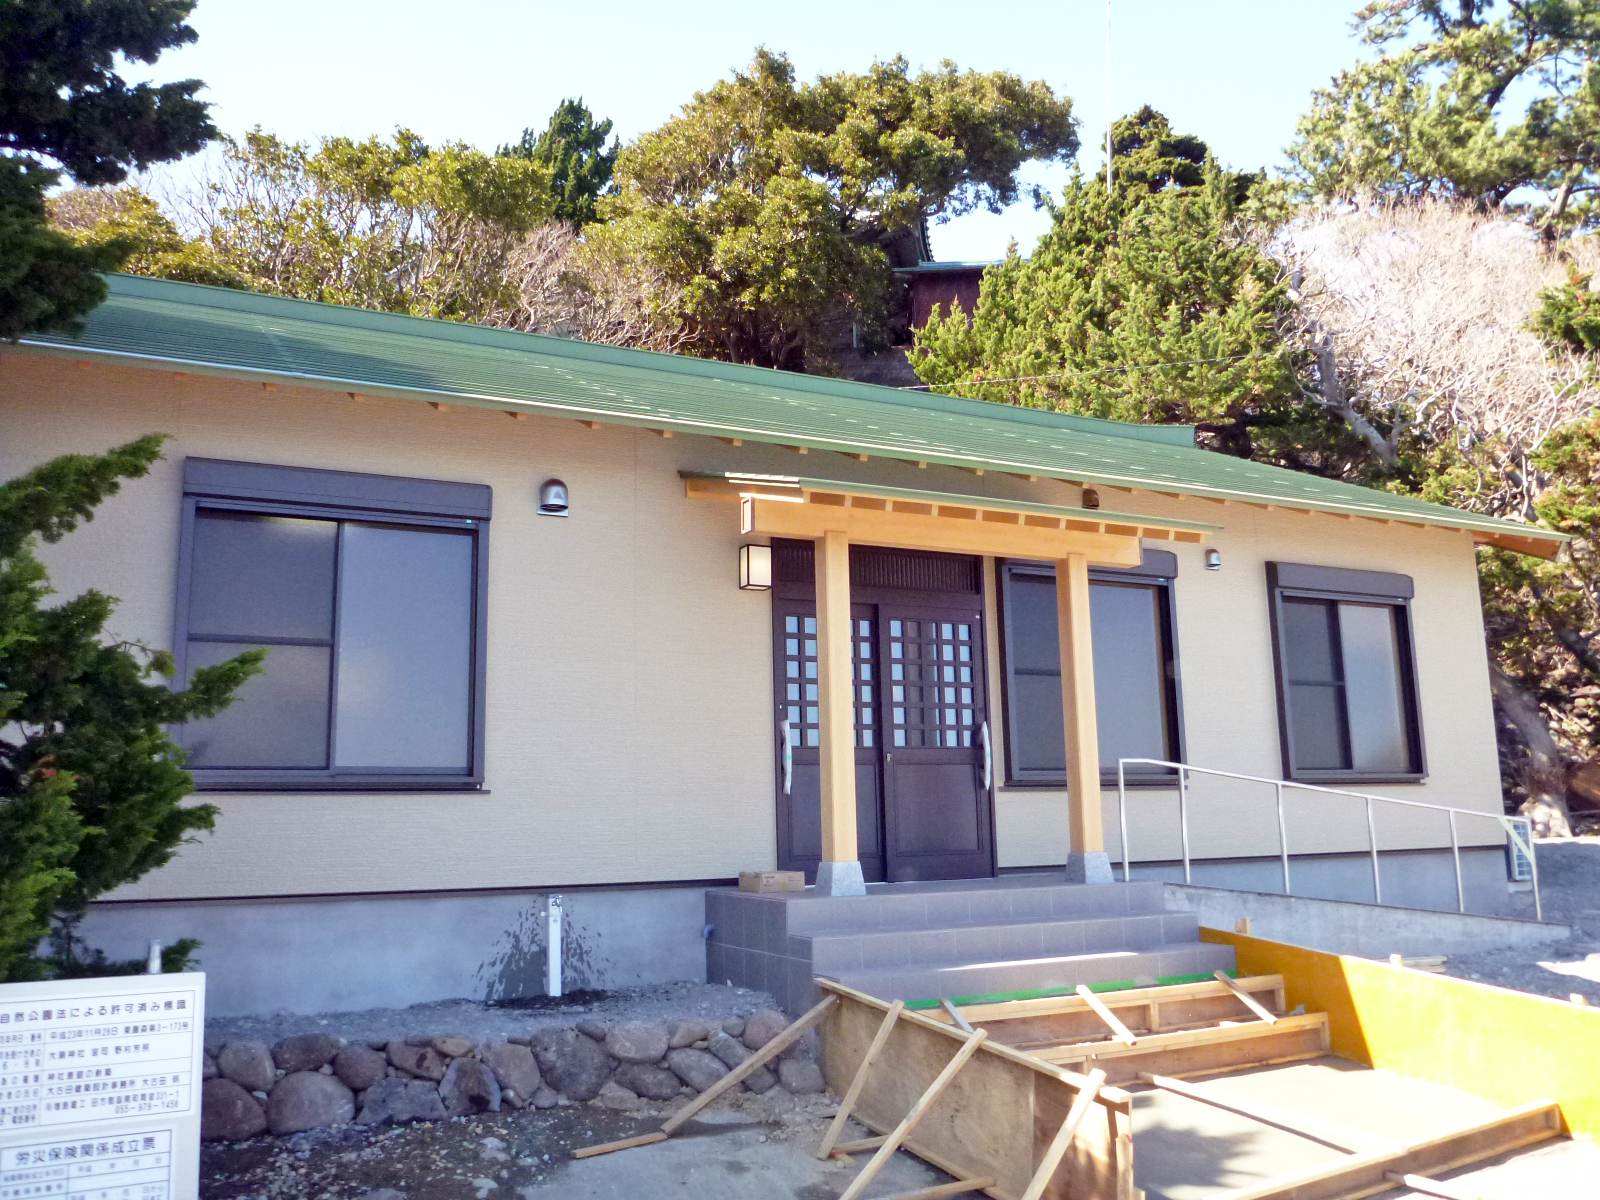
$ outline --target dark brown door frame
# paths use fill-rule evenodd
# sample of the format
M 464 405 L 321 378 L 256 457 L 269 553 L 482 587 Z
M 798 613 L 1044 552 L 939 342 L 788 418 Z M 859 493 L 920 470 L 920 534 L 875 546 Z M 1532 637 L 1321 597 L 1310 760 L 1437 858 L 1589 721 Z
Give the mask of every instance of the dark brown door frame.
M 981 558 L 852 545 L 852 619 L 872 622 L 872 746 L 856 746 L 858 832 L 863 873 L 868 882 L 896 878 L 981 877 L 995 875 L 994 788 L 983 789 L 976 775 L 981 864 L 957 876 L 921 873 L 908 861 L 897 872 L 886 837 L 894 817 L 887 813 L 889 733 L 887 696 L 889 649 L 884 616 L 894 611 L 944 613 L 973 620 L 973 665 L 979 691 L 977 721 L 989 719 L 991 740 L 996 736 L 989 700 L 989 677 Z M 804 706 L 804 666 L 797 680 L 786 675 L 787 640 L 797 635 L 784 628 L 788 616 L 800 617 L 799 635 L 804 638 L 804 617 L 816 614 L 810 543 L 774 539 L 773 629 L 774 697 L 773 743 L 775 754 L 777 844 L 779 868 L 803 870 L 813 882 L 821 844 L 810 854 L 809 819 L 801 830 L 796 804 L 820 803 L 813 779 L 819 772 L 816 748 L 802 745 L 794 750 L 791 795 L 783 794 L 784 759 L 778 723 L 791 703 L 786 685 L 797 681 Z M 980 757 L 975 722 L 973 753 Z M 974 758 L 973 770 L 981 773 L 981 758 Z M 855 658 L 861 662 L 860 638 Z

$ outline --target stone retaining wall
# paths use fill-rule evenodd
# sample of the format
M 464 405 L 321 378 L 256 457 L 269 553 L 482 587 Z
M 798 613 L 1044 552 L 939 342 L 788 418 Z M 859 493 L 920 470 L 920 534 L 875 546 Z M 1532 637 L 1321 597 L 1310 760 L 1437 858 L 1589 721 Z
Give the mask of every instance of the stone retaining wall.
M 207 1045 L 202 1090 L 202 1138 L 238 1142 L 266 1133 L 281 1135 L 351 1123 L 370 1125 L 461 1117 L 505 1107 L 542 1109 L 583 1101 L 621 1110 L 703 1092 L 787 1027 L 790 1019 L 778 1010 L 765 1010 L 712 1027 L 697 1021 L 586 1023 L 489 1041 L 439 1034 L 416 1035 L 382 1043 L 351 1042 L 328 1033 L 298 1034 L 269 1046 L 263 1041 L 239 1040 Z M 814 1032 L 787 1049 L 772 1067 L 755 1071 L 741 1086 L 759 1095 L 777 1086 L 799 1096 L 823 1091 Z

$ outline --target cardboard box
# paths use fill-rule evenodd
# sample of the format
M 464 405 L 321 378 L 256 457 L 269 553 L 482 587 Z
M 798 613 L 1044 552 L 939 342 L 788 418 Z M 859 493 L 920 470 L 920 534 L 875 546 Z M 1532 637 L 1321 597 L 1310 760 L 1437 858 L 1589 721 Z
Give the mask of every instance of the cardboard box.
M 803 891 L 805 886 L 803 871 L 762 871 L 760 872 L 741 872 L 739 878 L 739 888 L 743 891 L 763 893 L 795 891 Z

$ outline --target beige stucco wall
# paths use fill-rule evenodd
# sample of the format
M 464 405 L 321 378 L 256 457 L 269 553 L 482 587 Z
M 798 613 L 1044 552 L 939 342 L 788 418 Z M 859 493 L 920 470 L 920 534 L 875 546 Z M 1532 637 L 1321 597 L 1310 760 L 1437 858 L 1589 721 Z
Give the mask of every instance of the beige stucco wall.
M 1205 571 L 1202 546 L 1170 544 L 1179 561 L 1175 614 L 1188 763 L 1272 779 L 1282 774 L 1265 563 L 1273 560 L 1406 574 L 1414 578 L 1413 624 L 1427 779 L 1415 785 L 1354 784 L 1354 790 L 1497 813 L 1502 809 L 1480 600 L 1469 533 L 1203 501 L 1187 501 L 1101 489 L 1103 507 L 1208 521 L 1224 527 L 1208 542 L 1222 553 L 1221 570 Z M 1277 854 L 1279 847 L 1274 789 L 1262 785 L 1198 778 L 1190 791 L 1191 853 L 1195 858 Z M 996 798 L 1000 861 L 1007 866 L 1061 862 L 1066 851 L 1063 792 L 1001 787 Z M 1294 852 L 1360 851 L 1368 848 L 1365 806 L 1359 801 L 1286 790 L 1288 842 Z M 1175 790 L 1129 790 L 1129 839 L 1134 859 L 1175 859 L 1181 854 Z M 1447 817 L 1379 804 L 1375 815 L 1380 849 L 1449 845 Z M 1494 821 L 1461 818 L 1461 844 L 1501 844 L 1504 836 Z M 1122 846 L 1115 789 L 1103 794 L 1107 849 L 1120 858 Z
M 122 895 L 144 898 L 294 895 L 721 878 L 775 862 L 770 612 L 766 595 L 735 588 L 738 525 L 734 505 L 686 500 L 678 469 L 775 471 L 1076 504 L 1071 485 L 794 452 L 544 418 L 512 421 L 495 411 L 380 399 L 70 361 L 11 350 L 0 352 L 0 478 L 61 453 L 102 449 L 156 429 L 173 435 L 166 460 L 45 556 L 62 594 L 98 586 L 123 600 L 111 626 L 117 635 L 163 646 L 170 643 L 183 457 L 191 455 L 485 483 L 495 490 L 491 521 L 486 792 L 211 794 L 222 810 L 215 832 Z M 1103 491 L 1104 507 L 1218 522 L 1224 570 L 1204 572 L 1198 547 L 1179 546 L 1178 629 L 1190 762 L 1267 776 L 1279 771 L 1263 562 L 1272 559 L 1405 572 L 1415 577 L 1418 663 L 1430 778 L 1423 786 L 1373 789 L 1494 811 L 1500 799 L 1471 542 L 1465 534 Z M 1061 862 L 1066 852 L 1063 794 L 1001 787 L 995 801 L 1000 866 Z M 1257 824 L 1237 820 L 1238 805 L 1195 790 L 1194 853 L 1276 852 L 1275 823 L 1265 802 Z M 1290 828 L 1295 849 L 1363 849 L 1365 820 L 1311 804 Z M 1165 856 L 1176 845 L 1168 801 L 1144 792 L 1129 808 L 1138 856 Z M 574 512 L 566 521 L 536 516 L 534 490 L 552 474 L 571 485 Z M 1115 794 L 1107 795 L 1108 841 L 1117 853 Z M 1404 830 L 1387 817 L 1383 845 L 1399 845 Z

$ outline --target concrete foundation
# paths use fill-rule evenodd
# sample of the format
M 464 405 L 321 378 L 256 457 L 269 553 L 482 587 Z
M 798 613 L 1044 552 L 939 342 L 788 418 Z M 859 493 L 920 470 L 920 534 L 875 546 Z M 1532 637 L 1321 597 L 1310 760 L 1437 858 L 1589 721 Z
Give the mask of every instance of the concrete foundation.
M 462 998 L 495 999 L 544 994 L 545 892 L 498 891 L 187 902 L 120 902 L 95 905 L 81 928 L 85 940 L 114 959 L 143 958 L 152 939 L 168 944 L 186 936 L 203 942 L 196 956 L 208 976 L 207 1013 L 218 1016 L 363 1010 Z M 677 980 L 704 980 L 705 963 L 703 887 L 660 887 L 564 891 L 563 973 L 565 989 L 622 987 Z
M 1383 905 L 1401 908 L 1457 912 L 1456 878 L 1451 851 L 1446 850 L 1382 851 L 1379 861 Z M 1295 855 L 1290 861 L 1292 895 L 1371 904 L 1375 900 L 1370 856 L 1361 853 L 1336 855 Z M 1513 901 L 1512 886 L 1509 882 L 1502 848 L 1464 848 L 1461 852 L 1462 879 L 1468 913 L 1491 916 L 1512 916 L 1521 910 Z M 1267 893 L 1283 893 L 1280 859 L 1268 858 L 1192 860 L 1191 882 L 1199 886 Z M 1181 862 L 1135 863 L 1131 872 L 1133 881 L 1185 882 Z M 1114 877 L 1123 880 L 1123 863 L 1114 861 Z
M 1571 935 L 1569 926 L 1486 916 L 1391 907 L 1353 902 L 1167 883 L 1165 887 L 1167 907 L 1195 912 L 1201 925 L 1232 931 L 1240 918 L 1250 919 L 1250 935 L 1328 952 L 1383 959 L 1396 952 L 1406 956 L 1455 955 L 1560 942 Z

